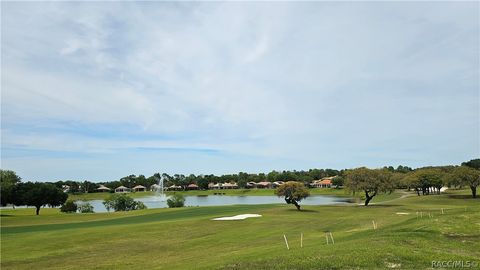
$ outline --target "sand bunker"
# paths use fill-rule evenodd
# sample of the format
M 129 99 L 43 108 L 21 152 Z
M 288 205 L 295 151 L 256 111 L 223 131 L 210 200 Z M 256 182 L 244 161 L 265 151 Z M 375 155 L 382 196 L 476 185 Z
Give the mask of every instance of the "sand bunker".
M 223 217 L 211 219 L 214 220 L 243 220 L 247 218 L 257 217 L 261 217 L 263 215 L 255 214 L 240 214 L 242 215 L 238 215 L 229 217 Z

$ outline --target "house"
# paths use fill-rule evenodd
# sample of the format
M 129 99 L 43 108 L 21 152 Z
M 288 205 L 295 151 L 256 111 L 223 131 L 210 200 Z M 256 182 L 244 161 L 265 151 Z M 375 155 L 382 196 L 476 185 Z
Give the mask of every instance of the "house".
M 208 184 L 208 189 L 214 189 L 215 184 L 211 183 Z
M 160 185 L 156 184 L 154 184 L 150 186 L 150 191 L 160 191 L 161 188 Z
M 212 188 L 213 189 L 222 189 L 223 185 L 222 183 L 217 183 L 213 185 Z
M 144 192 L 146 191 L 146 187 L 141 185 L 138 185 L 134 187 L 133 190 L 135 192 Z
M 126 187 L 122 185 L 123 186 L 120 186 L 116 188 L 115 189 L 115 193 L 126 193 L 131 192 L 131 189 Z
M 97 191 L 102 192 L 109 192 L 111 189 L 103 185 L 99 185 L 101 186 L 98 188 L 97 187 Z
M 324 177 L 326 178 L 321 178 L 323 179 L 313 181 L 310 185 L 311 187 L 324 188 L 331 188 L 332 186 L 332 179 L 335 177 Z
M 277 187 L 284 184 L 284 182 L 282 181 L 276 181 L 272 183 L 272 187 L 274 188 L 278 188 Z
M 259 188 L 271 188 L 272 184 L 271 182 L 258 182 L 257 184 L 256 182 L 256 187 Z
M 254 182 L 247 182 L 246 187 L 247 188 L 255 188 L 256 187 L 256 183 Z
M 182 187 L 180 186 L 173 185 L 169 187 L 168 186 L 167 190 L 182 190 Z
M 239 186 L 235 183 L 231 184 L 233 183 L 223 183 L 222 186 L 223 189 L 237 189 L 238 187 Z
M 189 184 L 187 187 L 188 190 L 198 190 L 199 189 L 198 185 L 191 183 L 193 184 Z

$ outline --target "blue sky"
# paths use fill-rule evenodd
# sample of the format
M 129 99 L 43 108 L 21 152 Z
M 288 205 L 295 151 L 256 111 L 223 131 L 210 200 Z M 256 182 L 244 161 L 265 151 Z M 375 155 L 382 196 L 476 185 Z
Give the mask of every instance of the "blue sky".
M 288 169 L 374 167 L 400 164 L 415 167 L 430 165 L 456 164 L 480 156 L 479 2 L 367 2 L 363 3 L 293 2 L 236 3 L 84 2 L 2 2 L 1 155 L 1 168 L 15 170 L 24 180 L 49 181 L 65 179 L 114 180 L 129 174 L 151 175 L 156 172 L 195 174 L 207 173 L 264 172 Z

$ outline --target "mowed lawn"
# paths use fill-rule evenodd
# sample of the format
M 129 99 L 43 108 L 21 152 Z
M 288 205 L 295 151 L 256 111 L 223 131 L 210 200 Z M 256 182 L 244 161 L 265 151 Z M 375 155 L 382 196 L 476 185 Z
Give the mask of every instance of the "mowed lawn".
M 368 207 L 352 205 L 346 206 L 307 206 L 300 212 L 287 205 L 246 205 L 207 207 L 192 207 L 177 209 L 151 209 L 121 213 L 81 214 L 63 214 L 54 209 L 42 209 L 39 216 L 33 216 L 33 209 L 2 210 L 1 225 L 1 269 L 350 269 L 354 268 L 367 269 L 399 268 L 404 269 L 427 269 L 432 267 L 432 261 L 473 261 L 480 264 L 480 199 L 468 199 L 468 191 L 450 191 L 443 195 L 398 197 Z M 212 221 L 211 218 L 247 213 L 260 214 L 264 217 L 235 221 Z M 325 231 L 331 231 L 336 244 L 326 244 Z M 286 249 L 283 237 L 284 233 L 288 238 L 290 250 Z M 301 232 L 304 236 L 303 248 L 299 247 Z M 372 219 L 378 224 L 377 230 L 373 230 Z M 417 212 L 422 212 L 423 218 L 417 217 Z

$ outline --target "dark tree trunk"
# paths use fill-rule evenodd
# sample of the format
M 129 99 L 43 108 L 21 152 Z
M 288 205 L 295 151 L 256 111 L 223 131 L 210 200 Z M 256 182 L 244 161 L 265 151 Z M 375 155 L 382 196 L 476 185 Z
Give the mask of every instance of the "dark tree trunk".
M 369 191 L 365 191 L 366 198 L 365 202 L 365 206 L 368 206 L 369 203 L 377 193 L 376 191 L 370 196 L 368 192 Z
M 476 198 L 476 186 L 470 186 L 472 193 L 472 197 L 475 198 Z
M 298 211 L 299 210 L 300 212 L 301 208 L 300 210 L 300 205 L 298 203 L 295 199 L 289 197 L 285 197 L 285 202 L 286 200 L 287 204 L 294 204 Z
M 292 202 L 296 207 L 298 211 L 302 210 L 300 209 L 300 205 L 295 201 L 297 200 L 292 200 Z
M 39 215 L 39 212 L 41 207 L 40 206 L 36 206 L 36 215 Z
M 420 196 L 420 189 L 419 188 L 415 188 L 415 190 L 418 196 Z

